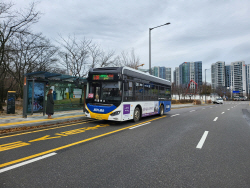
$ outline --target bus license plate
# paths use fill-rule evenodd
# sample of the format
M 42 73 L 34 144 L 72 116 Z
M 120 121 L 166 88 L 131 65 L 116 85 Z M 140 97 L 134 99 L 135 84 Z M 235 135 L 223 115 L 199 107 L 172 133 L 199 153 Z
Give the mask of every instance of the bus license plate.
M 96 115 L 96 119 L 102 120 L 102 115 Z

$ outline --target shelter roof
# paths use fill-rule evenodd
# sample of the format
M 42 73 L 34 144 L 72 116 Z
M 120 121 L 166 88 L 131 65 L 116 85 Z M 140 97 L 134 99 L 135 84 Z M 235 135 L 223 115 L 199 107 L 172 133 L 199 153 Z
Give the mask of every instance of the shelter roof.
M 79 77 L 68 75 L 58 73 L 54 73 L 43 71 L 38 71 L 36 72 L 29 73 L 23 74 L 28 78 L 38 78 L 46 80 L 55 81 L 68 81 L 72 82 L 76 81 L 83 82 L 87 82 L 87 79 L 85 78 Z

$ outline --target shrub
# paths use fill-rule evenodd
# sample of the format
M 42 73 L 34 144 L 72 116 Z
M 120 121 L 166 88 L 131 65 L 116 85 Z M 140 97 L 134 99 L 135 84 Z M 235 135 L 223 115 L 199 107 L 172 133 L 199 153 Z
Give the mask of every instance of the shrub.
M 198 105 L 202 104 L 201 103 L 201 100 L 195 100 L 195 104 Z

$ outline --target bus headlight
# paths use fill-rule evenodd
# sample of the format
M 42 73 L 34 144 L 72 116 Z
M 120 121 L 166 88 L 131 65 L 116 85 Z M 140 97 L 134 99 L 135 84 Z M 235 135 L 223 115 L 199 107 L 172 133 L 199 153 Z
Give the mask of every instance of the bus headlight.
M 121 114 L 120 113 L 120 111 L 115 111 L 117 112 L 113 112 L 113 113 L 109 115 L 114 116 Z
M 88 114 L 89 114 L 89 111 L 86 109 L 83 111 Z

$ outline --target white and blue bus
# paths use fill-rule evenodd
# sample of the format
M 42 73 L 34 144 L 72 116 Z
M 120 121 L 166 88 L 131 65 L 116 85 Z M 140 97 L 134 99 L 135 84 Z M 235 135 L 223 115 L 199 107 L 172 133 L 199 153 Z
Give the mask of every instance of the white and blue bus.
M 102 68 L 98 68 L 90 69 L 88 76 L 87 95 L 85 109 L 85 113 L 87 117 L 102 120 L 124 121 L 129 120 L 139 121 L 143 117 L 157 114 L 162 115 L 171 110 L 171 85 L 170 81 L 156 77 L 128 67 L 106 67 Z

